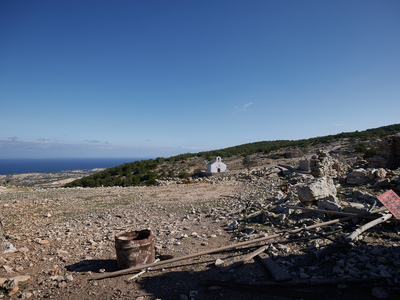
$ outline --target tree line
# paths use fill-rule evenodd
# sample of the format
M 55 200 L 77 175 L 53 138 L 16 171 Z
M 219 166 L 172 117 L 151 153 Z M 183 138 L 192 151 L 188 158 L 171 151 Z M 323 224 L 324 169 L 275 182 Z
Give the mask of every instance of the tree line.
M 359 142 L 379 138 L 400 132 L 400 123 L 362 131 L 358 131 L 298 140 L 285 140 L 265 141 L 245 144 L 222 149 L 195 153 L 190 153 L 182 154 L 166 158 L 159 157 L 155 159 L 150 159 L 126 163 L 79 179 L 65 185 L 65 187 L 75 187 L 79 186 L 84 187 L 117 186 L 133 186 L 146 184 L 153 185 L 157 179 L 168 177 L 180 177 L 191 176 L 192 174 L 181 173 L 176 174 L 171 170 L 167 172 L 157 169 L 161 164 L 169 162 L 182 162 L 193 157 L 201 157 L 209 161 L 218 156 L 224 157 L 241 156 L 247 156 L 256 153 L 269 153 L 284 148 L 303 148 L 314 145 L 321 144 L 327 144 L 345 138 Z M 358 144 L 356 151 L 364 152 L 363 144 Z

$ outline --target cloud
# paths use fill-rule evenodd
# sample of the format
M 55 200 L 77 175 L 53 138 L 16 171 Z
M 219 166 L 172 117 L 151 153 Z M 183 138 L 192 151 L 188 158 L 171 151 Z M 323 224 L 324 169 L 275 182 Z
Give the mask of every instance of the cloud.
M 46 138 L 39 138 L 38 141 L 43 142 L 49 142 L 50 140 Z
M 105 142 L 97 140 L 86 140 L 84 141 L 92 144 L 110 144 L 107 142 Z
M 248 109 L 248 106 L 249 108 L 252 104 L 253 106 L 253 102 L 251 102 L 244 104 L 245 105 L 239 107 L 237 106 L 234 107 L 234 114 L 236 114 L 244 111 Z
M 16 141 L 17 139 L 17 137 L 15 136 L 13 137 L 9 137 L 8 139 L 12 141 Z

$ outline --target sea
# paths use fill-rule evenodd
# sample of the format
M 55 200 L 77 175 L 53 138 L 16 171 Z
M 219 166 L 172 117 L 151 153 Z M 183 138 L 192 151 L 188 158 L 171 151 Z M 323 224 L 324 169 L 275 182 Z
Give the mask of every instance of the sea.
M 8 159 L 0 158 L 0 175 L 20 173 L 46 173 L 64 171 L 86 169 L 103 168 L 114 167 L 126 163 L 147 159 L 149 158 L 25 158 L 21 159 L 13 158 Z

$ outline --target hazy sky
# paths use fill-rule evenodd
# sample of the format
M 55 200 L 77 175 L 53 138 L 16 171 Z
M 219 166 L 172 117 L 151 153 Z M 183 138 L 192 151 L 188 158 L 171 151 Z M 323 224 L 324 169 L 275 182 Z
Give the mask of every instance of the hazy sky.
M 365 129 L 400 123 L 400 1 L 339 0 L 325 1 L 318 0 L 180 1 L 107 1 L 1 0 L 0 5 L 0 157 L 168 157 L 176 154 L 218 149 L 250 142 L 281 139 L 300 139 Z

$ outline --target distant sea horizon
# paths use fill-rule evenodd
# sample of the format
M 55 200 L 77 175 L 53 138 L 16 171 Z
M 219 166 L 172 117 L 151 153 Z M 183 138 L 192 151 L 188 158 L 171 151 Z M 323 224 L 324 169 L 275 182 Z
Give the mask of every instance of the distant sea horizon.
M 105 168 L 114 167 L 126 163 L 148 159 L 150 158 L 7 158 L 9 159 L 0 158 L 0 175 L 27 173 L 45 173 L 76 170 L 86 169 Z

